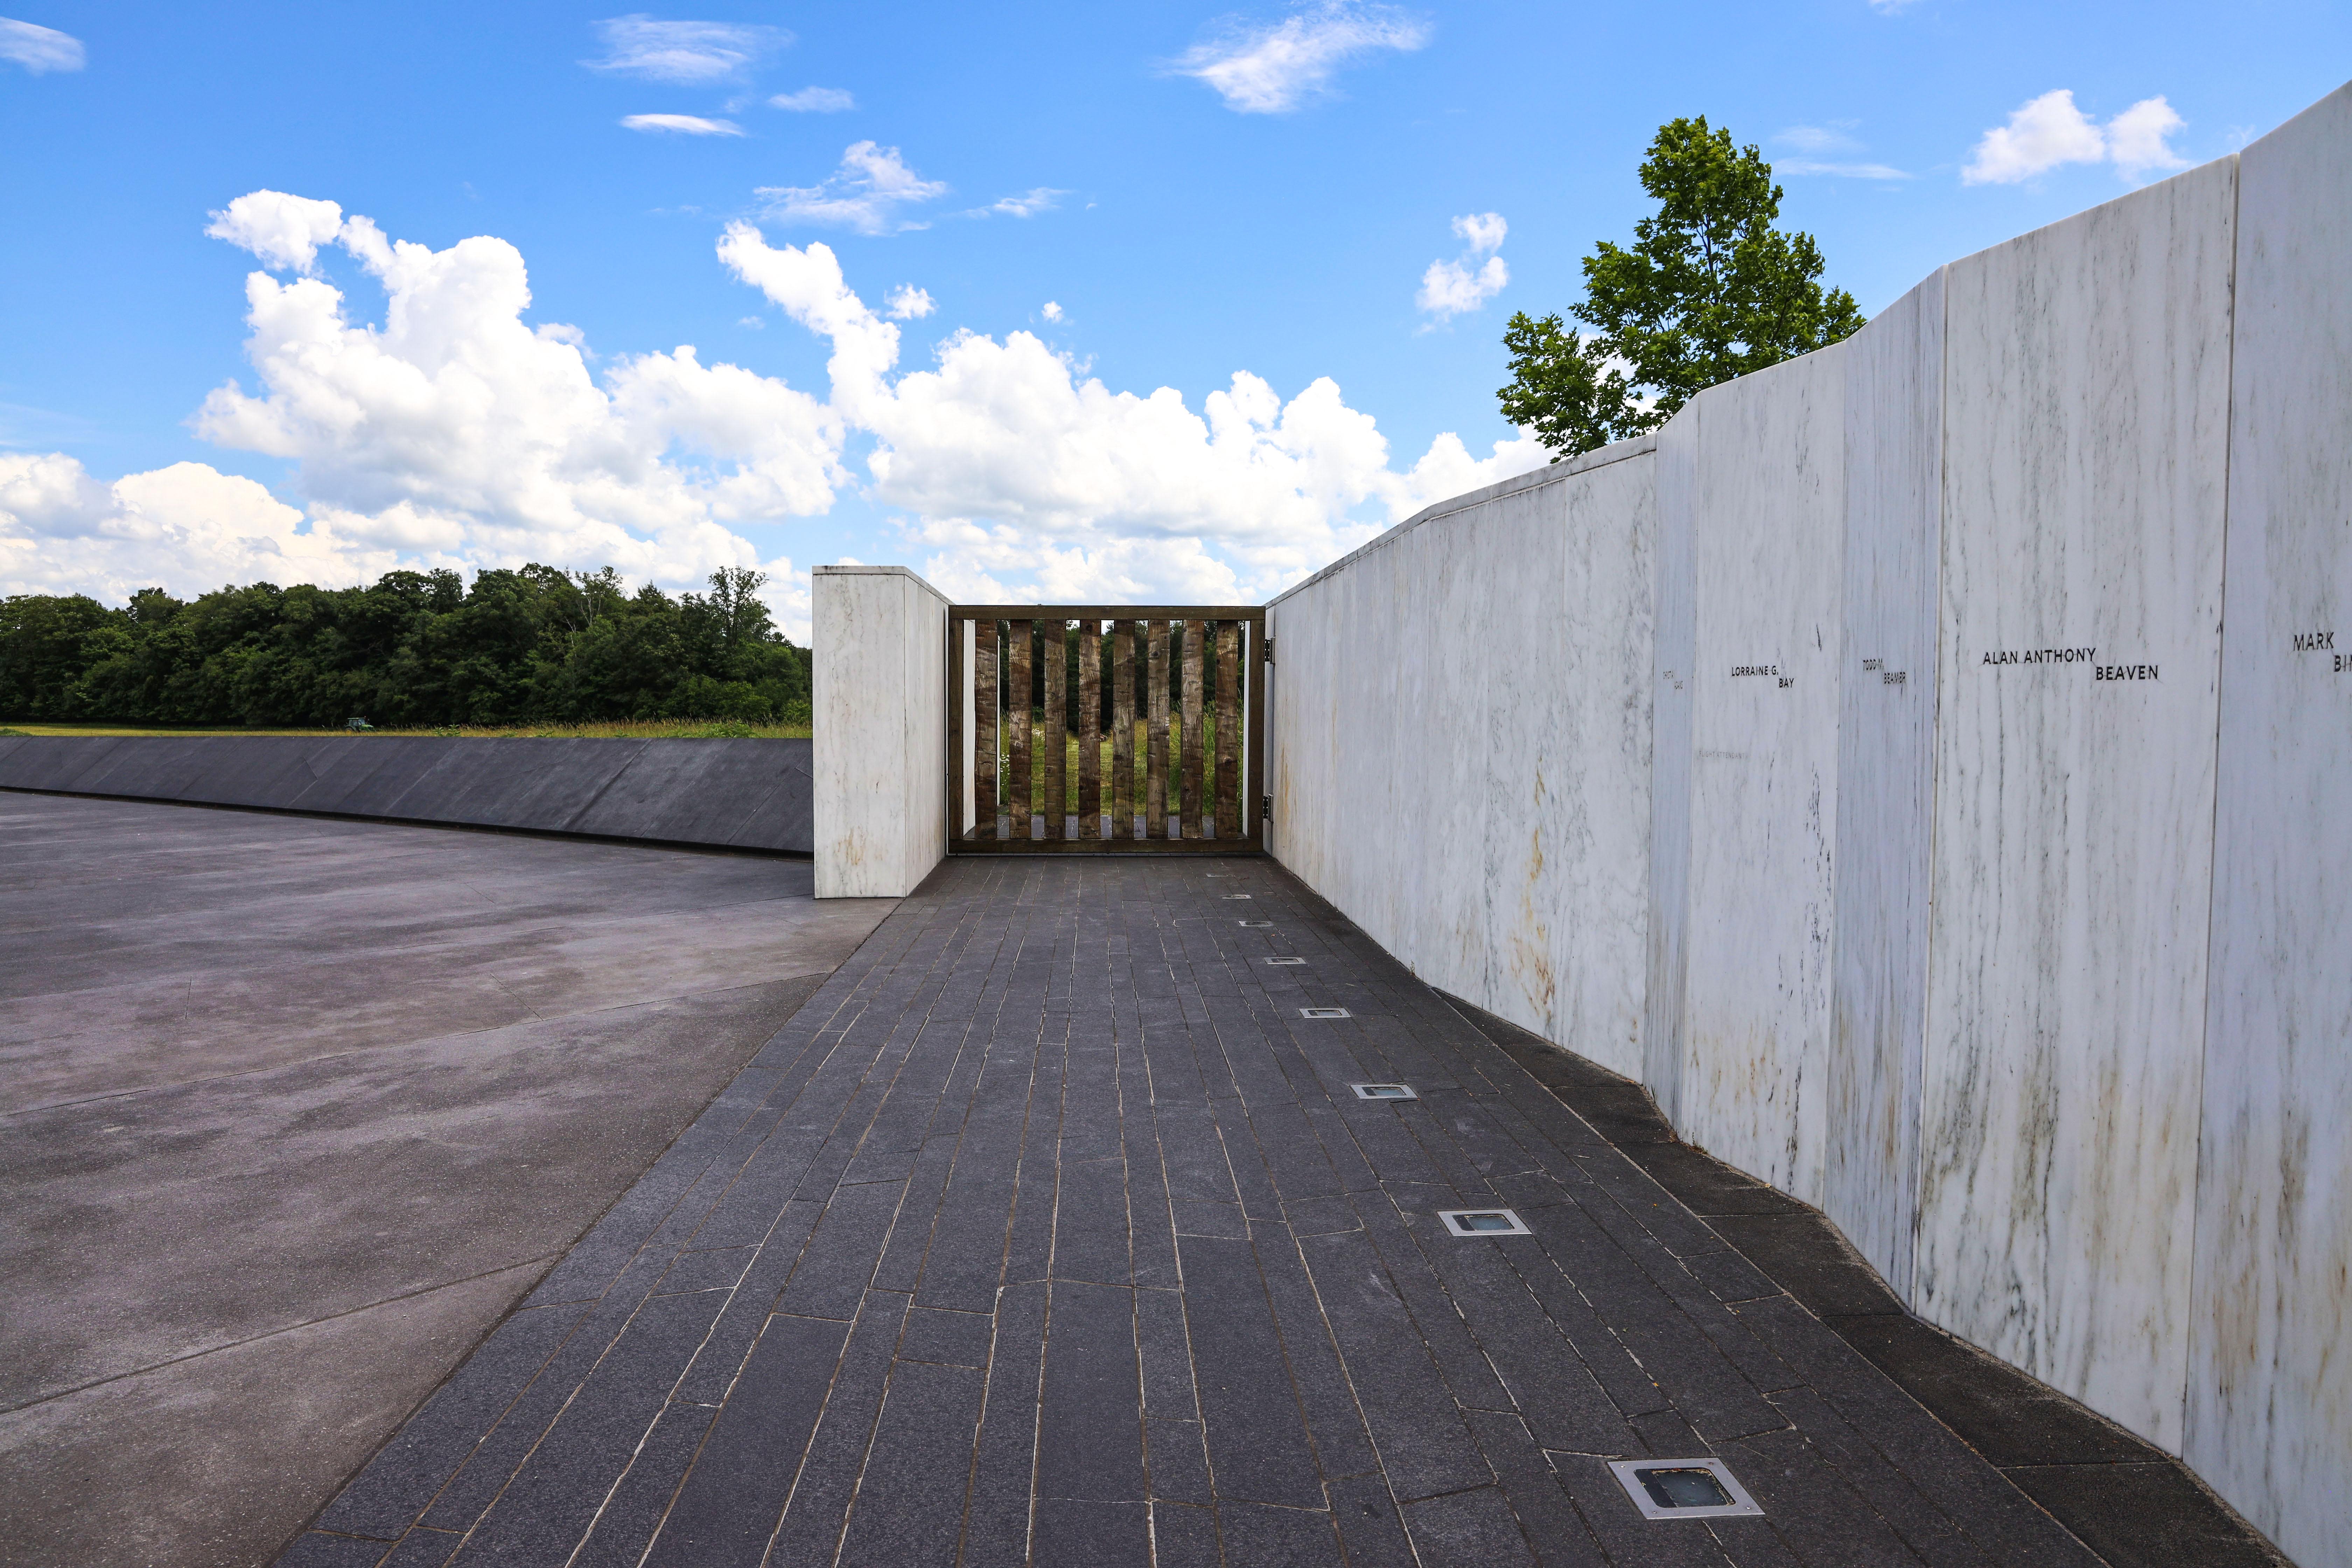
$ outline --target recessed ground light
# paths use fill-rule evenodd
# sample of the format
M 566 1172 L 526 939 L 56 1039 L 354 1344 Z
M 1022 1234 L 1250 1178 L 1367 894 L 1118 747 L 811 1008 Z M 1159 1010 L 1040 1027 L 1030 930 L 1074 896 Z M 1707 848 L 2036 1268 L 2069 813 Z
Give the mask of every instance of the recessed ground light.
M 1245 919 L 1237 921 L 1237 925 L 1245 929 L 1270 929 L 1274 922 L 1265 920 L 1249 920 Z
M 1265 957 L 1263 961 L 1265 964 L 1276 966 L 1294 966 L 1306 964 L 1307 961 L 1303 956 L 1294 956 L 1276 955 Z
M 1531 1233 L 1513 1210 L 1498 1208 L 1440 1211 L 1438 1216 L 1453 1235 L 1463 1237 L 1471 1237 L 1528 1235 Z
M 1234 893 L 1221 896 L 1227 901 L 1240 900 L 1244 901 L 1252 900 L 1253 896 L 1245 893 Z
M 1613 1461 L 1609 1468 L 1645 1519 L 1651 1520 L 1698 1519 L 1762 1515 L 1760 1509 L 1721 1460 L 1709 1458 Z
M 1353 1016 L 1348 1009 L 1338 1007 L 1303 1007 L 1299 1009 L 1300 1016 L 1310 1019 L 1346 1019 Z
M 1368 1100 L 1417 1100 L 1417 1093 L 1411 1086 L 1401 1083 L 1353 1083 L 1351 1088 L 1358 1098 Z

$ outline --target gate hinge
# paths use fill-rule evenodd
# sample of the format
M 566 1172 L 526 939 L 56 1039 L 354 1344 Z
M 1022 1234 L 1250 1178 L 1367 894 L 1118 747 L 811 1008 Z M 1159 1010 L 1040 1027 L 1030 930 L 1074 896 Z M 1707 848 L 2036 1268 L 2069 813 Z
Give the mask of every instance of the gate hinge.
M 1275 652 L 1274 640 L 1270 636 L 1261 638 L 1262 656 L 1265 661 L 1269 664 L 1275 661 Z
M 1271 822 L 1273 815 L 1273 798 L 1270 794 L 1262 796 L 1261 820 Z

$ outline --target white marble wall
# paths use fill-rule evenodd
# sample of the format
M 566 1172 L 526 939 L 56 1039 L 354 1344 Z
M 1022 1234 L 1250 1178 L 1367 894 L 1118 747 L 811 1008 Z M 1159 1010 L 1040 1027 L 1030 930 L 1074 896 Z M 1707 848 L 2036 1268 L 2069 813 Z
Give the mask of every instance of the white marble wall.
M 2343 89 L 2240 154 L 2228 536 L 2212 923 L 2185 1457 L 2219 1491 L 2300 1563 L 2352 1563 L 2352 1519 L 2342 1500 L 2352 1466 L 2352 88 Z
M 1271 605 L 1273 847 L 1282 860 L 1426 979 L 1622 1071 L 1639 1072 L 1646 919 L 1651 583 L 1654 503 L 1651 444 L 1642 440 L 1552 467 L 1425 511 Z
M 813 772 L 815 892 L 818 897 L 899 897 L 912 891 L 945 854 L 947 838 L 947 599 L 902 566 L 817 566 L 813 576 Z
M 1683 1022 L 1687 947 L 1696 598 L 1694 541 L 1699 438 L 1705 399 L 1681 411 L 1656 433 L 1657 535 L 1652 691 L 1654 721 L 1643 1048 L 1640 1077 L 1669 1121 L 1678 1122 L 1684 1057 Z
M 1821 1206 L 1900 1295 L 1910 1291 L 1927 959 L 1943 411 L 1944 279 L 1940 271 L 1877 316 L 1845 345 L 1843 638 L 1840 698 L 1832 996 L 1824 1085 L 1827 1130 Z
M 2180 1447 L 2205 996 L 2228 416 L 2234 162 L 2222 160 L 1951 265 L 1946 274 L 1942 595 L 1928 999 L 1922 1089 L 1915 1310 L 2170 1449 Z M 2048 649 L 2091 650 L 2078 661 L 2031 662 Z M 2119 666 L 2154 679 L 2096 679 Z
M 1696 633 L 1692 676 L 1689 858 L 1678 1127 L 1692 1143 L 1811 1203 L 1820 1201 L 1825 1145 L 1837 766 L 1841 570 L 1843 538 L 1843 345 L 1709 389 L 1700 401 L 1693 536 Z

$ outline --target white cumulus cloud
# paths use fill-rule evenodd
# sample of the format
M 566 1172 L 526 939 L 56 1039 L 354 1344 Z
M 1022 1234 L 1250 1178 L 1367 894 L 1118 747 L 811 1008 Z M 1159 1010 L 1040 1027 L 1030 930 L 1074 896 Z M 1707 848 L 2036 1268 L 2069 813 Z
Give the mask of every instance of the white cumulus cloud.
M 2056 89 L 2032 100 L 2013 112 L 2006 124 L 1985 132 L 1962 175 L 1963 184 L 2016 184 L 2065 164 L 2112 162 L 2125 180 L 2137 182 L 2155 173 L 2188 167 L 2168 145 L 2168 138 L 2186 124 L 2162 96 L 2141 100 L 2113 118 L 2103 131 L 2076 105 L 2071 89 Z
M 767 55 L 788 46 L 793 39 L 790 32 L 767 26 L 695 20 L 660 20 L 638 13 L 598 21 L 594 26 L 606 48 L 603 58 L 581 62 L 593 69 L 673 83 L 699 84 L 734 79 Z
M 206 234 L 251 252 L 272 268 L 291 269 L 306 274 L 313 270 L 319 247 L 334 241 L 343 227 L 342 210 L 336 202 L 305 198 L 265 188 L 236 198 L 224 209 L 210 213 Z
M 775 95 L 768 100 L 770 106 L 788 111 L 808 113 L 828 113 L 850 110 L 856 108 L 855 97 L 848 90 L 812 86 L 795 92 Z
M 1452 222 L 1453 231 L 1466 243 L 1462 258 L 1433 261 L 1425 270 L 1415 300 L 1418 310 L 1441 322 L 1481 308 L 1508 284 L 1508 266 L 1496 254 L 1507 237 L 1507 226 L 1501 215 L 1491 212 L 1454 217 Z
M 1050 300 L 1045 303 L 1041 310 L 1041 316 L 1049 322 L 1061 322 L 1064 319 L 1064 311 L 1057 302 Z
M 898 149 L 882 147 L 869 139 L 846 147 L 837 171 L 819 185 L 811 187 L 761 187 L 753 193 L 764 202 L 763 216 L 783 223 L 846 227 L 866 235 L 881 235 L 923 226 L 900 216 L 902 211 L 936 199 L 949 191 L 947 184 L 924 180 L 906 164 Z
M 744 134 L 740 127 L 732 121 L 680 114 L 660 113 L 625 115 L 618 123 L 625 128 L 644 132 L 672 133 L 702 136 L 739 137 Z
M 0 17 L 0 59 L 13 63 L 36 75 L 55 71 L 79 71 L 86 67 L 86 51 L 81 40 L 66 33 L 28 22 Z
M 2168 146 L 2168 138 L 2186 125 L 2162 95 L 2137 102 L 2110 121 L 2107 131 L 2109 155 L 2125 179 L 2137 181 L 2156 173 L 2184 169 L 2189 165 Z
M 1216 37 L 1194 46 L 1168 67 L 1172 73 L 1198 79 L 1217 92 L 1230 109 L 1242 113 L 1283 113 L 1330 90 L 1331 79 L 1341 68 L 1380 51 L 1409 52 L 1422 47 L 1430 35 L 1426 24 L 1393 7 L 1351 0 L 1324 0 L 1274 23 L 1228 23 Z
M 1429 501 L 1541 466 L 1550 455 L 1528 436 L 1495 443 L 1488 458 L 1475 458 L 1454 435 L 1441 435 L 1410 469 L 1398 473 L 1371 416 L 1347 406 L 1335 383 L 1321 377 L 1286 403 L 1262 378 L 1240 372 L 1193 411 L 1176 389 L 1116 394 L 1028 331 L 998 340 L 962 331 L 940 344 L 934 366 L 897 376 L 899 330 L 874 315 L 847 287 L 829 247 L 770 246 L 755 227 L 733 225 L 719 247 L 725 265 L 803 325 L 832 341 L 833 405 L 878 442 L 867 463 L 872 496 L 911 514 L 926 574 L 949 592 L 1008 599 L 1273 593 Z
M 864 553 L 910 560 L 950 592 L 996 599 L 1247 599 L 1276 591 L 1429 501 L 1541 466 L 1550 454 L 1525 435 L 1475 456 L 1454 435 L 1439 435 L 1410 466 L 1392 464 L 1388 439 L 1324 377 L 1286 399 L 1244 371 L 1192 405 L 1176 390 L 1115 392 L 1031 332 L 950 334 L 923 366 L 900 367 L 901 327 L 861 300 L 826 245 L 772 245 L 751 225 L 731 225 L 718 247 L 720 264 L 830 347 L 824 394 L 702 357 L 693 346 L 593 360 L 575 328 L 531 321 L 524 258 L 507 241 L 481 235 L 439 248 L 394 238 L 331 203 L 256 191 L 215 216 L 215 231 L 260 258 L 245 283 L 251 378 L 215 388 L 191 423 L 210 442 L 287 463 L 287 494 L 197 462 L 106 480 L 63 453 L 0 455 L 0 592 L 93 592 L 116 600 L 151 584 L 187 594 L 236 581 L 351 584 L 396 567 L 614 566 L 630 579 L 692 588 L 719 565 L 760 566 L 776 579 L 770 601 L 794 636 L 807 635 L 807 577 L 784 555 L 768 559 L 740 531 L 820 513 L 855 489 L 901 521 Z M 325 245 L 341 247 L 383 295 L 373 321 L 315 267 Z M 903 284 L 885 297 L 889 316 L 909 321 L 932 312 L 929 294 Z

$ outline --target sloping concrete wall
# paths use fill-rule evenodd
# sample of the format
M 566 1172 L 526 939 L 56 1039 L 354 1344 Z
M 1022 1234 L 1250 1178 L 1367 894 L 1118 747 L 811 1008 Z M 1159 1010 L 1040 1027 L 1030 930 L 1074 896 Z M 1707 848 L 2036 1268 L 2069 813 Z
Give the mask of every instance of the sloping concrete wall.
M 320 813 L 431 823 L 523 829 L 806 854 L 813 850 L 811 742 L 792 740 L 468 739 L 376 736 L 334 737 L 192 736 L 154 738 L 0 737 L 0 787 Z
M 1639 452 L 1619 447 L 1438 506 L 1273 603 L 1274 852 L 1431 982 L 1643 1080 L 1690 1141 L 1823 1208 L 1915 1310 L 2183 1457 L 2290 1554 L 2309 1564 L 2352 1563 L 2352 1528 L 2336 1496 L 2352 1466 L 2352 87 L 2242 152 L 1944 268 L 1843 345 L 1701 394 Z M 1529 989 L 1518 954 L 1563 932 L 1607 1007 Z M 1558 646 L 1617 676 L 1632 647 L 1649 679 L 1561 680 L 1531 650 Z M 1580 584 L 1648 581 L 1646 615 Z M 1562 838 L 1556 825 L 1579 811 L 1616 837 Z

